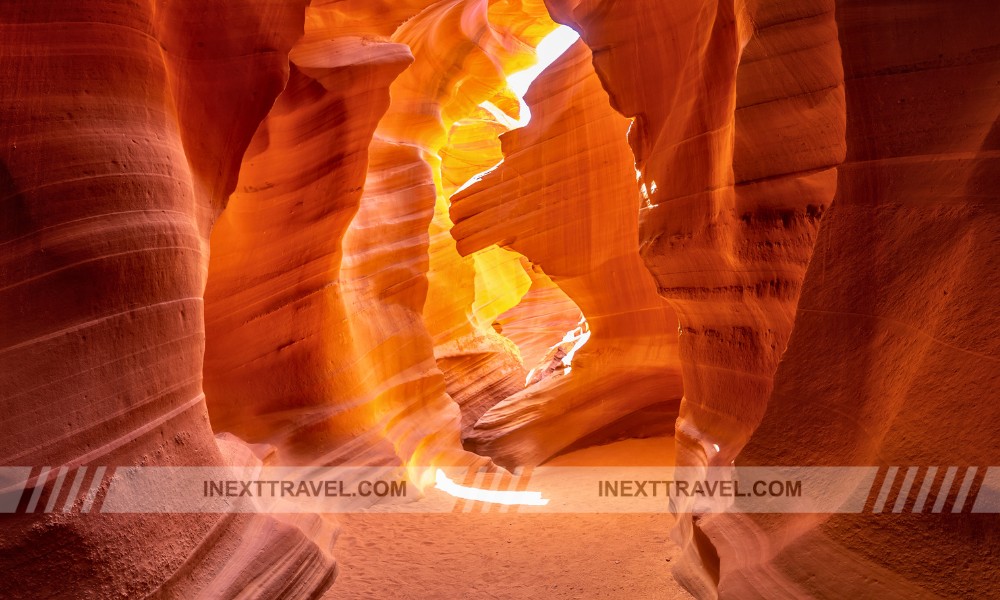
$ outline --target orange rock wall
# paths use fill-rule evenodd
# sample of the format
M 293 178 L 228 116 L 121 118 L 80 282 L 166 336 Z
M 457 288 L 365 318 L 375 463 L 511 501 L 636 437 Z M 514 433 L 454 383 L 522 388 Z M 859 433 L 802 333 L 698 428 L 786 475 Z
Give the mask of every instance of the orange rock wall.
M 353 322 L 385 319 L 374 303 L 361 312 L 346 295 L 353 283 L 406 261 L 383 253 L 381 262 L 367 261 L 368 272 L 341 275 L 344 239 L 350 226 L 365 227 L 365 213 L 357 216 L 369 167 L 369 148 L 374 130 L 389 104 L 388 86 L 413 60 L 408 48 L 399 44 L 367 42 L 354 36 L 339 36 L 331 40 L 303 41 L 291 51 L 292 72 L 288 85 L 259 129 L 245 158 L 237 190 L 213 232 L 209 283 L 206 296 L 209 341 L 205 369 L 213 425 L 255 442 L 271 442 L 279 447 L 278 461 L 290 464 L 312 464 L 316 460 L 336 462 L 361 458 L 343 449 L 365 446 L 365 457 L 395 458 L 394 442 L 382 435 L 386 415 L 409 404 L 402 397 L 384 398 L 386 383 L 408 369 L 379 374 L 368 361 L 381 359 L 390 365 L 421 357 L 419 344 L 391 359 L 376 326 L 371 334 Z M 409 237 L 389 238 L 399 249 L 410 239 L 418 253 L 426 251 L 426 229 L 431 215 L 425 211 L 423 224 Z M 429 421 L 449 419 L 444 415 L 425 415 Z M 420 295 L 409 302 L 419 309 L 423 299 Z M 440 374 L 432 364 L 426 369 Z
M 0 460 L 6 465 L 75 466 L 242 464 L 259 460 L 232 434 L 277 448 L 267 459 L 285 464 L 489 462 L 462 450 L 462 442 L 505 465 L 536 464 L 570 448 L 677 427 L 677 458 L 683 465 L 991 465 L 997 460 L 997 290 L 1000 68 L 995 29 L 1000 10 L 993 0 L 882 2 L 871 0 L 402 0 L 204 0 L 0 2 L 0 315 Z M 334 581 L 333 524 L 320 516 L 94 515 L 87 519 L 61 514 L 7 516 L 0 534 L 0 561 L 13 576 L 0 580 L 0 596 L 115 597 L 299 597 L 319 594 Z M 991 597 L 1000 545 L 992 522 L 973 516 L 685 516 L 674 533 L 685 553 L 674 573 L 698 598 Z M 533 48 L 555 25 L 546 12 L 581 32 L 581 42 L 535 82 L 527 99 L 534 117 L 528 127 L 507 134 L 482 102 L 516 119 L 520 106 L 504 77 L 530 65 Z M 572 361 L 572 370 L 524 388 L 525 375 L 576 321 L 582 310 L 593 335 Z M 461 191 L 468 178 L 502 161 Z
M 617 109 L 636 120 L 629 138 L 651 200 L 640 230 L 643 257 L 680 318 L 685 397 L 678 422 L 678 459 L 682 464 L 849 465 L 984 465 L 996 460 L 995 444 L 983 443 L 981 432 L 995 428 L 995 319 L 982 313 L 998 282 L 989 248 L 997 243 L 995 204 L 997 95 L 997 59 L 988 23 L 997 22 L 997 7 L 984 1 L 945 6 L 931 2 L 888 5 L 872 2 L 705 2 L 665 7 L 655 2 L 552 2 L 548 3 L 555 19 L 576 25 L 595 52 L 594 63 Z M 997 571 L 990 561 L 999 544 L 976 517 L 727 517 L 683 518 L 676 533 L 687 554 L 674 572 L 696 596 L 732 598 L 955 597 L 985 595 Z
M 0 187 L 3 209 L 0 221 L 0 410 L 0 460 L 6 465 L 94 466 L 137 465 L 217 465 L 229 460 L 213 439 L 201 385 L 204 332 L 203 303 L 210 227 L 236 183 L 240 159 L 258 125 L 286 82 L 288 50 L 301 33 L 304 2 L 250 1 L 179 3 L 76 0 L 39 3 L 7 2 L 0 5 Z M 0 584 L 0 597 L 139 597 L 162 590 L 178 596 L 232 596 L 240 589 L 267 594 L 310 594 L 331 584 L 335 571 L 327 547 L 312 543 L 298 525 L 259 515 L 106 515 L 83 519 L 72 515 L 6 516 L 0 538 L 5 574 Z
M 922 481 L 929 466 L 939 465 L 933 489 L 940 488 L 948 465 L 961 467 L 943 514 L 824 515 L 795 518 L 728 517 L 708 521 L 703 528 L 720 555 L 719 591 L 724 598 L 773 598 L 772 589 L 787 589 L 787 597 L 970 598 L 995 596 L 1000 546 L 993 515 L 952 514 L 956 491 L 967 467 L 996 465 L 1000 455 L 994 433 L 1000 425 L 999 317 L 993 305 L 1000 289 L 997 250 L 1000 245 L 1000 215 L 997 211 L 1000 151 L 1000 62 L 993 23 L 1000 21 L 1000 5 L 984 1 L 947 5 L 925 1 L 894 7 L 877 2 L 838 2 L 836 13 L 846 81 L 848 153 L 838 177 L 837 194 L 823 222 L 795 316 L 794 330 L 778 370 L 767 413 L 737 464 L 900 466 L 886 504 L 894 507 L 906 467 L 920 466 L 916 481 Z M 902 511 L 912 511 L 916 493 L 912 492 Z
M 756 2 L 701 1 L 668 6 L 651 0 L 626 3 L 549 2 L 555 18 L 578 26 L 586 43 L 596 49 L 594 64 L 617 110 L 634 119 L 628 136 L 648 201 L 641 211 L 639 241 L 643 259 L 679 318 L 684 394 L 676 429 L 678 465 L 727 465 L 735 457 L 765 413 L 773 376 L 791 330 L 793 313 L 823 211 L 829 206 L 836 188 L 836 166 L 844 157 L 844 95 L 832 1 Z M 703 594 L 712 594 L 716 558 L 711 548 L 699 542 L 698 519 L 683 517 L 677 535 L 689 556 L 675 571 L 689 587 Z
M 681 392 L 676 347 L 677 321 L 667 303 L 656 294 L 654 283 L 637 252 L 639 192 L 626 136 L 630 123 L 612 109 L 592 66 L 590 50 L 579 41 L 534 82 L 526 97 L 533 118 L 527 127 L 501 135 L 505 160 L 452 198 L 453 235 L 461 253 L 468 254 L 496 244 L 518 251 L 546 274 L 574 301 L 588 320 L 592 337 L 574 356 L 570 374 L 550 380 L 512 396 L 485 414 L 469 437 L 470 446 L 505 464 L 536 464 L 577 441 L 636 412 L 657 405 L 668 430 Z
M 415 63 L 391 87 L 392 105 L 377 129 L 379 137 L 419 148 L 433 175 L 437 192 L 430 232 L 427 300 L 424 304 L 423 319 L 434 344 L 434 354 L 447 378 L 447 389 L 463 411 L 463 429 L 467 429 L 484 408 L 521 389 L 526 373 L 511 342 L 496 334 L 491 325 L 496 316 L 515 305 L 531 284 L 514 256 L 505 256 L 493 247 L 474 257 L 463 257 L 456 251 L 447 199 L 454 188 L 478 170 L 488 168 L 499 150 L 494 134 L 483 136 L 484 129 L 495 131 L 496 121 L 481 122 L 485 112 L 479 105 L 488 100 L 517 116 L 518 102 L 507 87 L 505 75 L 531 66 L 534 45 L 555 26 L 540 2 L 466 0 L 462 2 L 438 2 L 401 26 L 391 38 L 414 49 Z
M 517 345 L 524 365 L 533 368 L 539 365 L 555 341 L 560 341 L 566 334 L 578 326 L 583 315 L 578 306 L 537 266 L 532 266 L 528 260 L 522 258 L 525 264 L 525 270 L 531 279 L 531 287 L 515 307 L 499 315 L 497 323 L 501 333 Z
M 244 161 L 239 188 L 213 232 L 213 255 L 207 296 L 210 331 L 206 375 L 214 426 L 253 441 L 278 445 L 278 461 L 286 463 L 415 461 L 426 466 L 452 453 L 465 463 L 475 458 L 459 451 L 456 404 L 495 402 L 522 388 L 525 374 L 512 343 L 495 333 L 485 315 L 502 313 L 520 298 L 503 283 L 518 276 L 525 291 L 530 283 L 516 257 L 463 259 L 455 253 L 444 193 L 448 179 L 468 167 L 445 169 L 437 155 L 453 147 L 445 135 L 451 121 L 484 112 L 474 103 L 509 95 L 503 73 L 530 60 L 531 46 L 551 24 L 540 3 L 527 15 L 520 3 L 471 1 L 407 6 L 375 15 L 359 3 L 319 3 L 307 10 L 305 37 L 291 52 L 292 78 L 258 132 Z M 456 140 L 454 154 L 490 157 L 489 147 L 464 150 Z M 390 34 L 395 44 L 378 38 Z
M 681 327 L 680 345 L 685 384 L 685 399 L 679 424 L 679 457 L 684 463 L 729 462 L 763 416 L 774 370 L 790 331 L 792 314 L 822 212 L 832 199 L 836 183 L 835 167 L 844 155 L 844 99 L 832 2 L 824 1 L 763 3 L 695 2 L 665 7 L 651 0 L 627 3 L 582 3 L 575 8 L 552 2 L 553 13 L 582 28 L 584 41 L 599 51 L 593 61 L 616 109 L 635 119 L 628 136 L 648 199 L 640 215 L 640 250 L 664 297 L 676 309 Z M 722 457 L 714 457 L 711 442 L 722 446 Z M 640 65 L 634 57 L 648 57 Z

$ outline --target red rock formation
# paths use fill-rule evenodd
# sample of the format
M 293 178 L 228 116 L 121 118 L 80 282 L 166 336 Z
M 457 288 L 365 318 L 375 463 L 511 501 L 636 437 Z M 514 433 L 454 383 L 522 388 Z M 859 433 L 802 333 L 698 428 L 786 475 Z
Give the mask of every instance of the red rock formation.
M 341 276 L 342 242 L 361 201 L 368 169 L 368 147 L 377 123 L 389 105 L 388 84 L 413 61 L 405 45 L 369 42 L 357 37 L 337 37 L 330 41 L 302 42 L 291 52 L 292 71 L 288 85 L 259 129 L 245 159 L 238 188 L 212 234 L 213 251 L 206 300 L 209 340 L 205 371 L 213 425 L 255 442 L 265 441 L 279 445 L 278 461 L 291 465 L 367 458 L 383 461 L 395 458 L 394 442 L 383 436 L 386 416 L 422 399 L 423 394 L 386 399 L 386 383 L 396 378 L 418 380 L 425 375 L 406 363 L 414 355 L 420 364 L 419 344 L 390 362 L 379 327 L 372 326 L 385 316 L 370 303 L 361 312 L 345 294 L 354 282 L 386 268 L 393 260 L 405 265 L 404 255 L 383 255 L 383 262 L 367 261 L 368 271 Z M 425 249 L 430 213 L 425 211 L 423 224 L 410 232 L 418 253 Z M 377 376 L 370 361 L 385 365 L 407 365 Z M 376 292 L 407 284 L 405 279 L 376 288 Z M 366 205 L 357 225 L 363 228 L 370 208 Z M 399 247 L 407 236 L 388 239 Z M 419 308 L 423 299 L 420 295 L 409 302 Z M 369 235 L 368 243 L 377 244 L 381 236 Z M 426 335 L 418 320 L 416 335 Z M 432 360 L 428 368 L 440 377 Z
M 446 459 L 470 462 L 473 457 L 460 455 L 460 416 L 458 408 L 446 392 L 444 378 L 435 359 L 432 340 L 422 321 L 422 309 L 426 300 L 429 238 L 428 231 L 432 216 L 435 191 L 430 169 L 416 148 L 377 139 L 372 143 L 369 171 L 361 206 L 344 241 L 344 269 L 342 285 L 350 329 L 356 340 L 370 340 L 354 350 L 360 362 L 352 367 L 358 376 L 377 386 L 376 414 L 383 416 L 385 436 L 393 441 L 400 455 L 418 465 L 439 463 Z M 354 455 L 363 454 L 368 449 L 355 444 Z
M 733 4 L 708 0 L 665 8 L 653 0 L 605 4 L 549 2 L 557 19 L 577 24 L 589 46 L 600 49 L 593 61 L 617 109 L 634 120 L 629 137 L 648 202 L 641 215 L 640 240 L 642 254 L 663 295 L 676 310 L 681 326 L 680 347 L 685 393 L 677 426 L 678 464 L 729 464 L 764 415 L 774 372 L 791 330 L 793 313 L 822 212 L 831 202 L 836 182 L 835 166 L 843 158 L 844 100 L 832 1 Z M 688 520 L 681 520 L 680 532 L 691 556 L 686 565 L 710 565 L 681 575 L 693 589 L 711 589 L 713 555 L 698 556 L 704 550 Z
M 795 317 L 795 327 L 777 374 L 767 413 L 737 464 L 921 466 L 918 483 L 931 465 L 940 465 L 934 489 L 942 485 L 947 465 L 969 466 L 996 465 L 1000 456 L 994 433 L 1000 424 L 999 318 L 991 303 L 1000 290 L 996 259 L 1000 228 L 997 206 L 1000 99 L 1000 56 L 996 49 L 1000 5 L 982 0 L 957 6 L 925 1 L 892 7 L 876 2 L 839 2 L 836 14 L 846 80 L 848 154 L 839 174 L 836 197 L 823 223 Z M 785 597 L 971 598 L 995 596 L 1000 542 L 995 533 L 995 515 L 866 514 L 760 518 L 743 515 L 708 520 L 703 528 L 720 555 L 719 595 L 736 598 L 775 598 L 774 589 L 785 590 Z M 893 507 L 904 476 L 899 475 L 887 501 Z M 916 500 L 916 483 L 903 509 L 910 511 Z M 957 481 L 943 510 L 952 511 Z
M 302 31 L 303 2 L 257 1 L 179 3 L 80 1 L 0 4 L 0 66 L 5 82 L 0 91 L 0 196 L 4 205 L 0 225 L 0 314 L 7 316 L 0 330 L 0 460 L 6 465 L 217 465 L 226 462 L 209 426 L 201 385 L 204 326 L 202 311 L 210 224 L 235 185 L 242 152 L 286 81 L 288 50 Z M 6 516 L 0 537 L 5 573 L 0 589 L 3 597 L 137 597 L 161 591 L 176 596 L 232 596 L 242 590 L 263 595 L 310 594 L 329 586 L 334 574 L 332 558 L 297 526 L 259 515 L 106 515 L 89 518 L 53 514 Z
M 620 419 L 657 405 L 668 430 L 681 390 L 676 351 L 676 320 L 666 302 L 656 295 L 654 284 L 637 253 L 639 191 L 636 186 L 632 155 L 624 139 L 630 123 L 612 110 L 592 66 L 589 49 L 579 42 L 534 82 L 525 99 L 533 112 L 530 125 L 501 136 L 505 161 L 452 197 L 453 234 L 463 255 L 497 244 L 516 250 L 542 269 L 580 307 L 592 330 L 592 339 L 577 352 L 569 377 L 550 379 L 500 403 L 479 420 L 467 443 L 503 464 L 536 464 L 602 428 L 617 429 Z
M 989 400 L 997 352 L 982 332 L 998 330 L 995 320 L 974 316 L 998 280 L 987 245 L 996 239 L 996 218 L 983 197 L 995 176 L 996 87 L 976 84 L 996 77 L 998 62 L 990 49 L 997 9 L 989 2 L 970 2 L 957 13 L 933 3 L 889 7 L 857 2 L 797 2 L 733 4 L 708 2 L 666 10 L 654 3 L 549 2 L 556 20 L 575 23 L 596 52 L 594 62 L 617 108 L 637 121 L 629 136 L 654 206 L 643 216 L 643 255 L 681 320 L 685 394 L 678 426 L 678 459 L 685 464 L 725 464 L 736 456 L 763 416 L 764 421 L 740 459 L 746 464 L 992 464 L 997 451 L 977 434 L 965 434 L 958 421 L 969 415 L 990 429 L 998 420 Z M 995 554 L 997 542 L 969 532 L 976 519 L 931 522 L 896 516 L 873 528 L 870 517 L 749 518 L 730 515 L 686 521 L 679 532 L 688 544 L 688 558 L 676 573 L 702 597 L 929 597 L 985 594 L 997 572 L 988 560 L 975 562 L 972 580 L 958 574 L 971 556 Z M 831 203 L 801 301 L 796 309 L 803 269 L 809 262 L 817 221 Z M 795 315 L 795 331 L 771 393 L 774 374 Z M 833 169 L 845 154 L 848 160 L 837 177 Z M 840 78 L 847 71 L 846 103 Z M 910 549 L 915 535 L 927 542 Z M 717 456 L 708 443 L 722 445 Z
M 521 259 L 526 263 L 525 269 L 532 281 L 531 287 L 516 306 L 498 316 L 496 323 L 499 332 L 517 345 L 523 364 L 528 368 L 534 368 L 538 366 L 555 341 L 559 341 L 569 332 L 578 326 L 583 315 L 579 308 L 540 268 L 531 266 L 527 259 Z
M 484 129 L 495 131 L 495 120 L 483 122 L 487 113 L 479 105 L 488 101 L 517 116 L 518 102 L 507 86 L 505 75 L 529 66 L 533 46 L 555 26 L 539 2 L 469 0 L 435 4 L 401 26 L 391 38 L 412 47 L 416 62 L 390 88 L 392 103 L 376 134 L 385 140 L 419 147 L 432 172 L 437 192 L 431 224 L 427 295 L 422 317 L 434 344 L 434 354 L 446 376 L 448 391 L 463 410 L 463 424 L 467 428 L 486 407 L 521 389 L 526 373 L 512 344 L 493 330 L 492 324 L 497 316 L 515 305 L 531 284 L 516 258 L 493 248 L 467 258 L 457 253 L 448 212 L 448 195 L 464 178 L 490 166 L 497 153 L 495 136 L 483 136 Z
M 448 128 L 435 121 L 419 126 L 419 113 L 438 110 L 445 120 L 464 111 L 485 112 L 471 103 L 506 94 L 502 60 L 513 68 L 523 62 L 535 33 L 503 28 L 505 18 L 515 27 L 545 15 L 539 4 L 535 16 L 478 1 L 437 5 L 414 16 L 392 37 L 413 47 L 417 61 L 397 79 L 411 61 L 407 46 L 374 41 L 370 35 L 390 32 L 403 13 L 390 12 L 374 20 L 364 7 L 349 3 L 323 3 L 308 10 L 305 38 L 291 53 L 291 82 L 260 129 L 246 158 L 239 188 L 215 229 L 207 311 L 210 325 L 206 377 L 214 426 L 253 440 L 278 444 L 280 462 L 413 461 L 428 465 L 459 449 L 453 402 L 441 387 L 444 382 L 458 405 L 491 403 L 522 388 L 525 375 L 512 344 L 492 331 L 494 316 L 516 303 L 519 295 L 489 282 L 520 277 L 525 291 L 529 282 L 515 255 L 498 261 L 499 251 L 464 262 L 455 252 L 443 194 L 445 170 L 433 156 L 445 146 L 438 134 Z M 451 177 L 491 154 L 454 143 L 451 154 L 477 157 L 447 171 Z M 374 148 L 380 153 L 364 182 L 369 140 L 387 108 Z M 451 95 L 448 85 L 465 80 L 463 92 Z M 478 42 L 482 26 L 494 33 Z M 371 21 L 370 31 L 359 32 L 360 23 Z M 465 419 L 482 410 L 468 408 Z
M 677 457 L 683 465 L 990 465 L 997 461 L 999 320 L 991 302 L 1000 288 L 996 265 L 1000 82 L 996 1 L 879 3 L 871 0 L 314 0 L 152 1 L 0 2 L 0 315 L 0 463 L 35 466 L 29 488 L 56 497 L 40 467 L 256 464 L 259 460 L 241 439 L 275 446 L 267 460 L 287 464 L 489 462 L 462 450 L 461 441 L 505 464 L 537 464 L 561 452 L 616 437 L 661 433 L 677 413 Z M 320 595 L 335 577 L 333 522 L 317 515 L 50 515 L 5 515 L 0 540 L 2 597 L 302 597 Z M 997 576 L 995 524 L 977 515 L 741 515 L 684 515 L 675 534 L 685 548 L 676 576 L 701 598 L 991 597 Z M 555 25 L 546 12 L 581 31 L 581 43 L 531 87 L 531 125 L 500 136 L 521 108 L 505 77 L 529 65 L 534 47 Z M 592 339 L 583 347 L 562 338 L 583 312 Z
M 819 216 L 832 198 L 836 174 L 832 168 L 843 156 L 843 94 L 831 2 L 789 2 L 747 6 L 738 15 L 730 3 L 709 1 L 679 5 L 665 11 L 657 1 L 610 4 L 598 12 L 590 5 L 575 8 L 554 6 L 554 12 L 579 25 L 589 46 L 602 48 L 593 61 L 617 109 L 634 120 L 629 138 L 649 201 L 642 211 L 640 239 L 645 261 L 680 319 L 685 395 L 680 424 L 680 458 L 687 463 L 707 462 L 704 448 L 718 442 L 723 448 L 724 465 L 736 454 L 764 412 L 774 370 L 791 326 L 791 314 L 811 251 Z M 641 65 L 633 59 L 638 55 L 649 57 Z

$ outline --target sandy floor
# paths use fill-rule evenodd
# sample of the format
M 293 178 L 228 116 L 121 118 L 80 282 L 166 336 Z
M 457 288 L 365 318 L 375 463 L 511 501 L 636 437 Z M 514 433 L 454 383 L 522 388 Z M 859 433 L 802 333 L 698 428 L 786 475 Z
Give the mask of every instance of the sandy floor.
M 560 514 L 460 513 L 456 514 L 351 514 L 338 516 L 343 530 L 334 551 L 342 570 L 327 599 L 457 600 L 462 599 L 690 599 L 670 576 L 670 563 L 679 551 L 668 536 L 673 520 L 669 514 Z M 564 466 L 572 464 L 656 464 L 669 459 L 661 450 L 670 445 L 665 439 L 624 442 L 568 455 L 549 463 Z

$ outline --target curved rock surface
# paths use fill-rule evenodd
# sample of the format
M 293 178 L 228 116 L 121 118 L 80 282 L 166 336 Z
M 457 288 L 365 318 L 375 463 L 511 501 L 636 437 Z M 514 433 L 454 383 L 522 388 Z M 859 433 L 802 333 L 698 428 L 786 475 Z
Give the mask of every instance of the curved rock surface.
M 408 369 L 376 378 L 364 358 L 386 342 L 351 326 L 354 318 L 365 322 L 378 318 L 379 310 L 357 311 L 344 296 L 352 277 L 341 277 L 342 242 L 353 220 L 364 228 L 364 214 L 356 218 L 369 166 L 369 147 L 376 125 L 389 104 L 388 85 L 413 61 L 408 49 L 398 44 L 369 42 L 357 37 L 337 37 L 332 40 L 299 43 L 292 51 L 289 83 L 258 130 L 244 160 L 237 190 L 213 231 L 206 308 L 209 341 L 205 366 L 205 379 L 213 425 L 254 442 L 269 442 L 279 447 L 278 461 L 289 464 L 311 464 L 315 460 L 340 462 L 328 453 L 353 441 L 359 429 L 376 437 L 360 442 L 369 457 L 383 453 L 382 462 L 396 457 L 392 441 L 378 435 L 393 401 L 380 408 L 375 405 L 386 390 L 379 388 Z M 369 263 L 371 275 L 391 263 Z M 417 228 L 416 248 L 427 237 Z M 406 354 L 396 357 L 397 364 L 409 359 Z
M 452 197 L 453 235 L 460 253 L 469 254 L 497 243 L 517 251 L 540 268 L 577 304 L 590 325 L 591 339 L 576 352 L 569 375 L 551 379 L 508 398 L 483 415 L 467 439 L 467 445 L 503 464 L 536 464 L 600 429 L 621 427 L 620 420 L 656 406 L 663 425 L 669 431 L 682 390 L 676 351 L 677 323 L 670 306 L 656 294 L 655 285 L 637 252 L 639 191 L 636 185 L 633 159 L 625 138 L 630 123 L 612 109 L 592 66 L 590 50 L 579 41 L 534 82 L 526 97 L 533 118 L 527 127 L 501 135 L 504 161 Z
M 81 1 L 38 3 L 11 2 L 0 4 L 0 64 L 6 80 L 0 91 L 0 194 L 4 206 L 0 227 L 0 311 L 5 317 L 0 332 L 0 456 L 3 464 L 72 467 L 83 465 L 216 465 L 228 462 L 230 452 L 216 446 L 200 385 L 204 336 L 203 301 L 210 226 L 236 182 L 241 157 L 257 126 L 286 82 L 288 49 L 301 34 L 304 3 L 249 0 L 191 3 Z M 261 515 L 21 515 L 5 517 L 0 542 L 6 576 L 0 584 L 2 597 L 137 597 L 158 593 L 207 596 L 312 594 L 331 585 L 335 572 L 329 548 L 297 525 Z M 41 499 L 53 493 L 36 466 L 30 486 L 46 486 Z
M 795 315 L 795 327 L 777 374 L 767 413 L 737 464 L 900 466 L 887 498 L 887 514 L 900 500 L 903 514 L 758 517 L 744 514 L 708 520 L 703 528 L 720 555 L 719 594 L 735 598 L 775 598 L 774 589 L 786 590 L 782 597 L 968 598 L 993 596 L 1000 572 L 995 559 L 1000 550 L 994 515 L 967 514 L 952 514 L 967 466 L 980 466 L 976 489 L 984 466 L 998 464 L 1000 450 L 991 434 L 1000 424 L 999 316 L 983 304 L 1000 293 L 1000 274 L 996 260 L 1000 229 L 997 198 L 1000 181 L 1000 56 L 994 24 L 1000 17 L 996 2 L 963 2 L 962 10 L 932 2 L 911 3 L 902 10 L 875 2 L 841 2 L 836 7 L 846 80 L 848 154 L 839 172 L 836 198 L 825 217 Z M 960 467 L 940 515 L 910 514 L 925 477 L 934 482 L 926 513 L 938 500 L 951 465 Z M 910 466 L 919 466 L 910 494 L 900 491 Z M 905 28 L 907 35 L 890 43 L 883 32 Z M 876 485 L 887 477 L 884 467 Z
M 791 330 L 793 313 L 823 211 L 829 206 L 836 188 L 836 166 L 844 157 L 845 103 L 832 0 L 733 3 L 710 0 L 664 6 L 655 0 L 606 4 L 562 2 L 550 1 L 555 18 L 578 26 L 587 45 L 601 49 L 593 61 L 616 109 L 634 120 L 628 135 L 647 200 L 640 217 L 640 246 L 644 260 L 679 318 L 684 391 L 676 432 L 678 465 L 727 465 L 734 459 L 765 413 L 773 376 Z M 698 539 L 696 524 L 688 516 L 679 521 L 679 536 L 691 556 L 674 571 L 693 589 L 711 595 L 717 559 Z M 648 57 L 640 65 L 635 56 Z
M 579 308 L 539 267 L 531 265 L 529 260 L 522 258 L 523 267 L 531 280 L 531 286 L 516 306 L 498 316 L 496 324 L 497 331 L 516 344 L 524 366 L 533 368 L 539 365 L 552 346 L 554 341 L 560 341 L 580 324 L 583 315 Z
M 663 295 L 677 311 L 682 330 L 680 342 L 686 390 L 679 425 L 679 461 L 692 464 L 729 463 L 763 416 L 774 370 L 790 331 L 792 314 L 816 234 L 819 218 L 835 192 L 836 170 L 844 152 L 844 96 L 832 2 L 819 1 L 734 4 L 709 0 L 664 8 L 651 0 L 604 5 L 599 11 L 592 2 L 578 7 L 554 6 L 554 13 L 582 28 L 584 41 L 600 49 L 593 62 L 617 109 L 634 120 L 628 135 L 647 200 L 641 211 L 640 242 L 642 254 Z M 715 458 L 711 443 L 722 446 L 722 455 Z M 650 57 L 640 67 L 634 56 Z
M 416 61 L 390 86 L 391 104 L 376 133 L 385 140 L 419 148 L 433 175 L 436 192 L 430 234 L 427 298 L 423 310 L 423 319 L 434 345 L 434 354 L 446 375 L 448 392 L 462 408 L 464 429 L 488 406 L 523 388 L 526 372 L 512 343 L 494 331 L 492 324 L 498 315 L 515 306 L 531 284 L 517 257 L 492 247 L 467 258 L 457 252 L 448 210 L 448 196 L 465 178 L 490 166 L 500 147 L 494 135 L 483 137 L 484 131 L 496 131 L 496 122 L 480 105 L 487 101 L 516 117 L 519 104 L 507 85 L 506 75 L 530 66 L 535 45 L 556 26 L 539 2 L 469 0 L 436 3 L 402 25 L 391 38 L 412 48 Z
M 685 397 L 678 422 L 678 459 L 681 464 L 819 465 L 993 464 L 997 448 L 978 442 L 957 423 L 967 416 L 987 429 L 999 422 L 994 409 L 996 320 L 975 315 L 998 284 L 988 245 L 996 240 L 995 204 L 997 95 L 997 61 L 995 37 L 984 24 L 998 18 L 993 3 L 969 1 L 958 14 L 932 1 L 891 7 L 872 2 L 700 2 L 664 8 L 659 2 L 551 2 L 554 19 L 575 25 L 595 52 L 594 64 L 618 110 L 636 119 L 629 138 L 650 197 L 640 234 L 644 259 L 680 318 Z M 967 516 L 938 520 L 894 515 L 874 526 L 869 517 L 725 517 L 684 518 L 677 532 L 688 553 L 674 573 L 699 597 L 749 598 L 946 597 L 986 594 L 996 566 L 969 557 L 996 554 L 997 539 L 972 533 L 979 519 Z
M 33 466 L 28 488 L 44 506 L 62 499 L 46 468 L 215 465 L 320 464 L 539 464 L 563 452 L 625 436 L 661 435 L 674 428 L 680 465 L 867 465 L 912 467 L 938 489 L 948 468 L 998 464 L 1000 319 L 997 315 L 1000 163 L 1000 6 L 993 0 L 878 2 L 870 0 L 227 0 L 0 1 L 0 410 L 0 464 Z M 0 533 L 1 597 L 317 597 L 334 582 L 336 524 L 323 515 L 81 515 L 59 512 L 6 515 Z M 953 491 L 939 515 L 680 515 L 674 535 L 684 548 L 674 574 L 698 598 L 949 598 L 994 596 L 1000 543 L 991 516 L 962 514 Z M 533 120 L 511 132 L 522 106 L 506 77 L 532 64 L 534 48 L 559 22 L 576 28 L 583 39 L 537 80 L 526 97 Z M 886 500 L 909 510 L 899 477 Z M 984 478 L 970 475 L 973 497 Z

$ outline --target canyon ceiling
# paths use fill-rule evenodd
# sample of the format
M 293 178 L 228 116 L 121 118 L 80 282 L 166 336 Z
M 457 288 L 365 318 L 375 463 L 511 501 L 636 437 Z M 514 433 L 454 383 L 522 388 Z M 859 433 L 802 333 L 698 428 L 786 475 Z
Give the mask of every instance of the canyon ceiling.
M 88 465 L 387 465 L 534 466 L 572 450 L 631 437 L 673 435 L 679 466 L 999 465 L 1000 415 L 1000 3 L 992 0 L 177 0 L 51 0 L 0 4 L 0 465 Z M 1 515 L 2 597 L 317 597 L 336 584 L 336 517 L 316 514 L 51 514 Z M 995 515 L 683 514 L 673 532 L 683 551 L 672 573 L 696 598 L 993 598 L 1000 576 L 1000 534 Z M 533 65 L 536 45 L 562 26 L 581 35 L 519 98 L 506 78 Z M 54 493 L 36 468 L 27 488 Z

